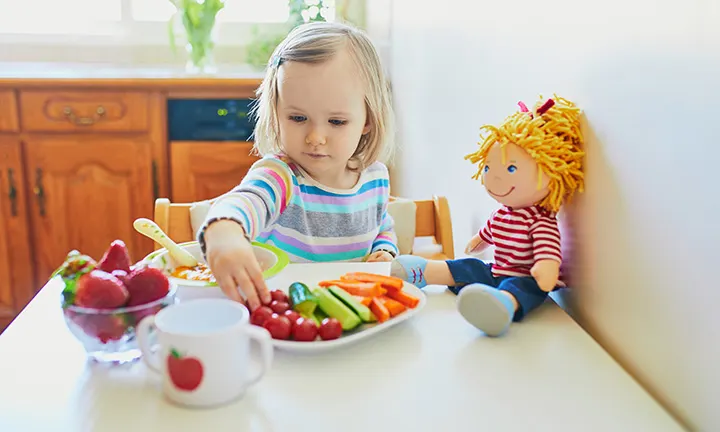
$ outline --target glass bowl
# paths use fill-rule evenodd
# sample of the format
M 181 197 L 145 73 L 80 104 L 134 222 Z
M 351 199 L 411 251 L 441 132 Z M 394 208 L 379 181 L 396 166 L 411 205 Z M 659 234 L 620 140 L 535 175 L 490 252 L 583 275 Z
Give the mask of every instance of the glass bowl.
M 167 295 L 152 302 L 135 306 L 110 309 L 102 309 L 88 308 L 71 305 L 62 307 L 65 322 L 70 331 L 83 346 L 90 360 L 102 363 L 120 364 L 134 361 L 140 358 L 141 354 L 138 345 L 135 332 L 136 327 L 144 317 L 154 315 L 164 308 L 176 302 L 176 285 L 170 281 L 170 288 Z

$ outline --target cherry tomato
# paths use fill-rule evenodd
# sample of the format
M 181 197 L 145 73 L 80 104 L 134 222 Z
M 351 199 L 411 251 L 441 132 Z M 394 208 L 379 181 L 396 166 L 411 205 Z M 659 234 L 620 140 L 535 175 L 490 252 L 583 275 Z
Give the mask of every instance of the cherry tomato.
M 286 340 L 290 337 L 291 333 L 292 326 L 290 320 L 286 316 L 273 313 L 268 319 L 264 322 L 263 327 L 268 330 L 273 338 L 282 340 Z
M 330 340 L 339 338 L 342 334 L 342 327 L 338 320 L 334 318 L 325 318 L 322 322 L 318 332 L 322 340 Z
M 263 326 L 264 322 L 273 314 L 273 310 L 266 306 L 261 306 L 252 312 L 250 319 L 251 324 L 259 326 Z
M 274 300 L 270 303 L 270 307 L 274 313 L 281 315 L 284 314 L 286 311 L 290 309 L 290 305 L 287 302 Z
M 300 319 L 301 317 L 301 315 L 297 312 L 290 309 L 284 312 L 285 317 L 286 316 L 290 319 L 291 323 L 295 323 L 299 317 Z
M 270 292 L 272 301 L 276 301 L 289 303 L 289 299 L 286 293 L 280 290 L 274 290 Z
M 293 338 L 297 341 L 314 341 L 318 334 L 318 328 L 316 324 L 312 319 L 307 319 L 300 316 L 293 324 L 292 328 L 292 332 Z

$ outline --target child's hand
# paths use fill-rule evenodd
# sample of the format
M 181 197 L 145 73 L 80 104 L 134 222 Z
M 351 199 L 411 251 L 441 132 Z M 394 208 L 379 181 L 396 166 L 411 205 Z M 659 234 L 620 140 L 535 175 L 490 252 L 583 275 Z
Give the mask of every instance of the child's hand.
M 368 257 L 365 262 L 389 262 L 393 260 L 393 256 L 389 253 L 385 251 L 377 251 L 368 256 Z
M 535 279 L 540 289 L 546 292 L 551 292 L 557 284 L 559 273 L 559 268 L 560 264 L 558 261 L 550 259 L 543 259 L 535 263 L 531 269 L 531 274 Z
M 242 226 L 234 221 L 223 220 L 210 224 L 205 233 L 207 262 L 211 270 L 223 292 L 230 298 L 243 303 L 245 298 L 250 311 L 254 310 L 262 304 L 268 304 L 271 300 L 269 292 L 262 275 L 262 270 L 254 254 L 251 243 L 246 239 Z

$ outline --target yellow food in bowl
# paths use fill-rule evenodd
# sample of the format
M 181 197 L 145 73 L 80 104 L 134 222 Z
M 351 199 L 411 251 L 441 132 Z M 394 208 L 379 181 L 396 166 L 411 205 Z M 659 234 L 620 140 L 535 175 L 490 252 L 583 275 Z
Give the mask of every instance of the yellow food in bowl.
M 215 283 L 216 281 L 209 267 L 205 264 L 201 263 L 194 267 L 181 266 L 176 268 L 171 272 L 171 276 L 177 278 L 187 280 Z

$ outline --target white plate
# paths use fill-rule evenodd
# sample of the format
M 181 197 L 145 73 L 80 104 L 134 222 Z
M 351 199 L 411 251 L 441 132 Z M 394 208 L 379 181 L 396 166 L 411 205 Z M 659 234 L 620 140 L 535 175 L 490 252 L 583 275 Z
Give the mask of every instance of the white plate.
M 320 352 L 345 346 L 371 337 L 411 318 L 420 312 L 426 304 L 427 298 L 424 292 L 412 284 L 405 282 L 403 291 L 419 299 L 418 305 L 414 308 L 409 308 L 401 314 L 394 317 L 383 323 L 371 323 L 363 324 L 348 332 L 344 332 L 340 338 L 333 340 L 325 341 L 318 339 L 312 342 L 303 342 L 273 339 L 273 345 L 278 349 L 291 352 L 306 353 Z M 312 289 L 319 281 L 337 279 L 345 273 L 356 271 L 374 273 L 382 275 L 389 275 L 389 267 L 382 263 L 349 263 L 339 264 L 289 264 L 282 274 L 282 281 L 272 281 L 270 289 L 280 289 L 287 293 L 289 284 L 295 281 L 304 283 Z

